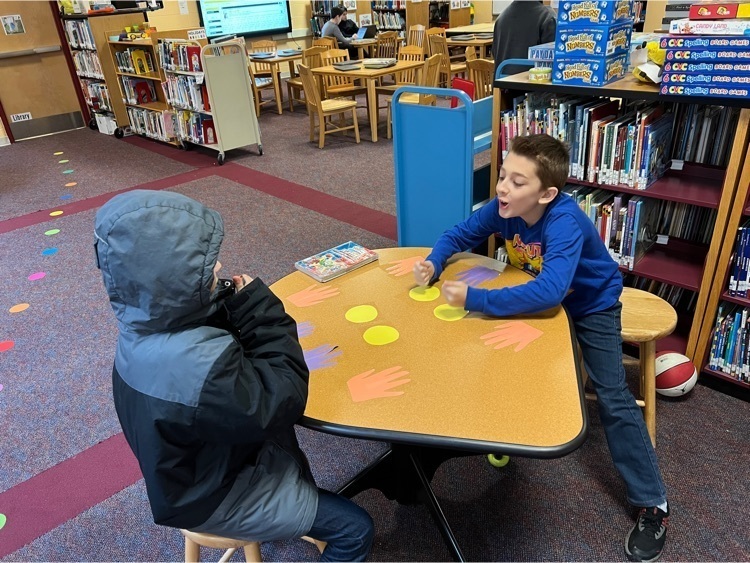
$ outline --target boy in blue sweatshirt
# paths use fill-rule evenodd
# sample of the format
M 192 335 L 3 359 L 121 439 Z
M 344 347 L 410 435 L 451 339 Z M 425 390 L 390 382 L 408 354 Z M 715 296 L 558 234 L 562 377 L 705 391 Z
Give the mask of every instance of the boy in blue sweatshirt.
M 536 276 L 534 280 L 519 286 L 488 290 L 469 286 L 461 281 L 444 281 L 442 291 L 450 305 L 498 317 L 537 313 L 564 303 L 573 321 L 587 371 L 597 394 L 600 416 L 614 464 L 626 483 L 628 501 L 641 509 L 636 523 L 625 538 L 625 552 L 632 561 L 655 561 L 661 554 L 665 541 L 669 514 L 665 489 L 652 445 L 641 412 L 626 384 L 621 349 L 621 305 L 622 277 L 593 224 L 568 194 L 560 193 L 568 177 L 569 155 L 564 145 L 547 134 L 514 138 L 499 174 L 495 198 L 463 222 L 445 232 L 436 243 L 429 257 L 414 264 L 415 280 L 422 285 L 435 282 L 442 273 L 445 263 L 454 253 L 472 249 L 496 233 L 504 239 L 510 263 Z

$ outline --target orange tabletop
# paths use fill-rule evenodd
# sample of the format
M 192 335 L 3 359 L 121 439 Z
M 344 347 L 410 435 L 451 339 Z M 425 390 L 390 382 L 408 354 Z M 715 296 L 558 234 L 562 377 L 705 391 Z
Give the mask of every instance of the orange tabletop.
M 428 255 L 427 248 L 393 248 L 378 250 L 379 260 L 322 284 L 298 271 L 271 285 L 299 326 L 300 341 L 311 369 L 308 401 L 303 424 L 335 434 L 406 444 L 543 457 L 565 455 L 583 443 L 586 431 L 586 420 L 572 330 L 566 311 L 561 307 L 536 315 L 498 319 L 449 307 L 440 291 L 444 280 L 471 279 L 478 288 L 496 288 L 526 283 L 532 278 L 520 270 L 477 254 L 456 254 L 433 289 L 418 292 L 417 300 L 409 294 L 417 287 L 411 274 L 414 257 Z

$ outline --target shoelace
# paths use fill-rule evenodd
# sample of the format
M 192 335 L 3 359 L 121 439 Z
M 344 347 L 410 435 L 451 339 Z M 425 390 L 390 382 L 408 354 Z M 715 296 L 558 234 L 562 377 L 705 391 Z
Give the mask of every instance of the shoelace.
M 668 517 L 663 517 L 658 514 L 658 509 L 654 508 L 653 512 L 649 509 L 643 508 L 640 513 L 640 520 L 639 527 L 643 530 L 655 535 L 659 532 L 662 526 L 667 527 L 668 523 Z

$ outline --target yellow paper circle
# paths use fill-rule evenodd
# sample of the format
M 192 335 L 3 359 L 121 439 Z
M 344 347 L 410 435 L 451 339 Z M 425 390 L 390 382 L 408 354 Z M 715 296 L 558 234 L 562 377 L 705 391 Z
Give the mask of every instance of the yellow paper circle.
M 29 308 L 29 303 L 22 303 L 15 305 L 9 309 L 10 314 L 11 313 L 16 313 L 21 312 Z
M 442 304 L 434 309 L 434 315 L 439 319 L 446 321 L 456 321 L 461 319 L 467 315 L 468 311 L 460 307 L 454 307 L 447 304 Z
M 49 215 L 53 217 L 62 215 L 64 212 L 61 210 L 58 210 L 51 212 Z
M 361 305 L 350 308 L 346 313 L 345 318 L 349 321 L 355 323 L 365 323 L 374 320 L 378 315 L 377 309 L 370 305 Z
M 436 299 L 440 296 L 440 289 L 434 286 L 430 287 L 425 286 L 421 286 L 412 289 L 409 291 L 409 295 L 413 300 L 418 301 L 425 302 L 432 301 Z
M 364 340 L 369 344 L 378 346 L 381 345 L 389 344 L 395 341 L 399 338 L 399 333 L 395 328 L 383 325 L 379 325 L 368 328 L 363 335 Z

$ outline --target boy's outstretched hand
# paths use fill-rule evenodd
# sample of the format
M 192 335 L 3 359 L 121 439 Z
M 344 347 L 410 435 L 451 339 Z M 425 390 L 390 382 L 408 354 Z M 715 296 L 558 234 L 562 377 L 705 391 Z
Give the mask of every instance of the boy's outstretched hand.
M 465 283 L 460 281 L 444 281 L 442 288 L 442 292 L 448 303 L 450 305 L 454 307 L 464 307 L 466 302 L 467 294 L 469 286 Z
M 416 283 L 422 286 L 427 286 L 434 276 L 435 270 L 434 264 L 430 261 L 424 260 L 420 260 L 414 263 L 413 270 Z

